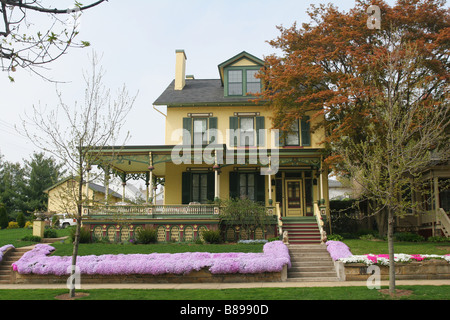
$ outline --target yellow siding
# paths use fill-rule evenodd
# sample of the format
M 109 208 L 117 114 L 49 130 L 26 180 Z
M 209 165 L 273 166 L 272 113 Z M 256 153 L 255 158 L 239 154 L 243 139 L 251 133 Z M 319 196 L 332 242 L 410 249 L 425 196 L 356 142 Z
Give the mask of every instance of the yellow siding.
M 212 117 L 217 117 L 218 121 L 219 140 L 218 143 L 223 144 L 229 144 L 229 140 L 227 136 L 227 129 L 229 129 L 229 118 L 234 115 L 235 112 L 259 112 L 261 116 L 265 116 L 265 129 L 271 129 L 272 127 L 271 116 L 272 112 L 266 108 L 258 106 L 242 106 L 240 107 L 192 107 L 188 108 L 184 107 L 169 107 L 167 110 L 165 140 L 165 145 L 176 145 L 182 143 L 182 138 L 183 118 L 188 116 L 188 113 L 213 113 Z M 321 129 L 311 134 L 311 146 L 306 148 L 320 148 L 324 147 L 320 143 L 324 138 L 324 129 Z M 267 142 L 264 148 L 275 148 L 274 135 L 268 130 L 265 141 Z M 317 119 L 310 124 L 312 128 L 318 120 Z

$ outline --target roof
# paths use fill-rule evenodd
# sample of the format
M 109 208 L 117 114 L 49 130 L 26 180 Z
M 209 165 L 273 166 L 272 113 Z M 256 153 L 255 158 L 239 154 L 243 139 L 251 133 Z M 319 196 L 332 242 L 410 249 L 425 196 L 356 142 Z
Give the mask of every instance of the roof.
M 76 180 L 72 177 L 68 177 L 58 182 L 52 186 L 43 191 L 44 193 L 48 193 L 51 190 L 66 182 L 70 180 Z M 89 182 L 89 188 L 95 191 L 105 194 L 105 187 L 91 182 Z M 123 197 L 121 195 L 117 193 L 113 190 L 109 188 L 109 194 L 115 197 L 119 198 Z
M 224 95 L 223 76 L 224 68 L 232 65 L 242 59 L 246 59 L 252 62 L 256 66 L 264 66 L 264 61 L 242 50 L 242 52 L 223 62 L 218 65 L 220 79 L 185 79 L 185 85 L 182 90 L 174 90 L 175 80 L 173 80 L 161 95 L 156 100 L 153 104 L 155 105 L 174 106 L 181 106 L 218 105 L 257 105 L 254 96 L 236 96 L 228 97 Z
M 230 105 L 234 104 L 243 105 L 243 104 L 256 105 L 256 102 L 252 101 L 256 98 L 250 96 L 226 97 L 224 95 L 224 89 L 220 79 L 187 79 L 185 87 L 181 90 L 174 90 L 175 79 L 170 84 L 160 96 L 153 104 L 155 105 L 178 106 L 210 105 Z

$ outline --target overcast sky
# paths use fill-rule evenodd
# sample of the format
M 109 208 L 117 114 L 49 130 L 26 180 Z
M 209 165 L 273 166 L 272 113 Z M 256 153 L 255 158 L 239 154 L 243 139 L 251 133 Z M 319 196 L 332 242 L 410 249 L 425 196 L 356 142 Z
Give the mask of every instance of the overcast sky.
M 53 79 L 66 82 L 58 84 L 67 104 L 73 104 L 74 100 L 83 101 L 84 82 L 81 72 L 89 70 L 89 55 L 93 51 L 103 55 L 101 65 L 106 70 L 105 84 L 113 92 L 124 84 L 132 95 L 139 91 L 133 110 L 129 115 L 124 129 L 132 133 L 128 145 L 153 145 L 164 144 L 165 118 L 152 108 L 152 104 L 174 78 L 175 50 L 184 49 L 187 56 L 186 74 L 194 74 L 197 79 L 219 79 L 217 65 L 244 50 L 262 59 L 269 54 L 278 53 L 266 42 L 279 36 L 277 25 L 289 27 L 295 22 L 299 24 L 310 21 L 306 12 L 310 4 L 327 3 L 331 1 L 293 0 L 159 0 L 136 0 L 128 1 L 111 0 L 89 10 L 81 15 L 79 40 L 88 40 L 92 46 L 85 49 L 72 49 L 66 55 L 50 65 L 45 75 Z M 37 150 L 27 139 L 20 136 L 14 129 L 14 125 L 21 126 L 20 118 L 35 105 L 40 104 L 52 109 L 56 102 L 56 85 L 30 73 L 19 70 L 13 74 L 15 82 L 9 82 L 6 72 L 0 73 L 0 152 L 7 161 L 21 162 Z M 334 3 L 341 9 L 346 11 L 355 5 L 353 0 L 342 0 Z M 72 3 L 72 1 L 52 1 L 60 3 Z M 86 0 L 83 4 L 91 2 Z

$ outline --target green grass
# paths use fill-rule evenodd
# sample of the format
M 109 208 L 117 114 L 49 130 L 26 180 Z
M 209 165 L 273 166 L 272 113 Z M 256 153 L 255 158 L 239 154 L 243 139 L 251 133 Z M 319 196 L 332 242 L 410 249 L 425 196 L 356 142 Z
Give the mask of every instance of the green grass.
M 8 244 L 12 244 L 17 248 L 36 244 L 36 242 L 26 241 L 22 241 L 21 239 L 26 236 L 31 236 L 33 232 L 32 229 L 19 228 L 15 229 L 4 229 L 0 230 L 0 247 Z M 57 236 L 62 237 L 67 236 L 69 233 L 68 229 L 57 229 Z
M 448 242 L 442 242 L 438 243 L 428 242 L 394 242 L 394 250 L 396 253 L 413 254 L 431 254 L 444 255 L 450 253 L 450 241 Z M 386 241 L 357 240 L 350 239 L 342 241 L 350 248 L 351 253 L 355 255 L 361 255 L 370 253 L 375 254 L 388 254 L 388 242 Z
M 159 253 L 197 252 L 209 252 L 213 253 L 224 252 L 262 252 L 263 244 L 196 244 L 174 243 L 150 244 L 141 244 L 137 245 L 131 244 L 113 244 L 94 243 L 90 244 L 80 244 L 78 252 L 79 256 L 86 255 L 119 254 L 147 254 L 156 252 Z M 51 245 L 57 250 L 52 254 L 59 256 L 64 256 L 71 255 L 73 247 L 67 240 L 65 243 L 55 243 Z
M 375 290 L 371 290 L 366 287 L 347 287 L 309 287 L 287 288 L 258 288 L 236 289 L 114 289 L 116 290 L 106 289 L 78 290 L 75 292 L 86 292 L 90 295 L 79 299 L 82 300 L 393 300 L 448 300 L 450 293 L 450 286 L 398 286 L 397 289 L 402 290 L 412 290 L 411 295 L 392 298 Z M 68 289 L 38 289 L 34 290 L 18 289 L 6 289 L 0 291 L 0 300 L 53 300 L 57 296 L 63 294 L 68 293 Z

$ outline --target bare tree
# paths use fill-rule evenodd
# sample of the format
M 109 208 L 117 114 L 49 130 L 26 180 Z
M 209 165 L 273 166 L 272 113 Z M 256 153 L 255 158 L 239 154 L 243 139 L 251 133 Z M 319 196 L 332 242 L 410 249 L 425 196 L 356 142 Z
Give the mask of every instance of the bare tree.
M 65 103 L 60 92 L 58 92 L 59 102 L 55 108 L 48 111 L 44 109 L 33 106 L 33 113 L 23 121 L 23 128 L 27 136 L 36 146 L 58 158 L 70 170 L 76 182 L 77 191 L 71 192 L 72 200 L 76 205 L 77 209 L 76 219 L 77 223 L 72 258 L 72 279 L 74 274 L 79 245 L 82 214 L 82 206 L 87 201 L 81 189 L 85 183 L 85 179 L 92 163 L 107 145 L 121 145 L 116 142 L 127 115 L 134 104 L 135 96 L 130 98 L 125 86 L 120 89 L 115 98 L 111 99 L 110 90 L 106 89 L 102 83 L 104 73 L 102 69 L 97 67 L 98 62 L 95 54 L 92 58 L 92 73 L 84 78 L 86 84 L 84 104 L 80 105 L 75 102 L 73 108 Z M 73 297 L 76 289 L 72 286 L 69 293 Z M 129 137 L 127 133 L 124 141 Z
M 430 166 L 433 160 L 446 160 L 450 157 L 449 142 L 450 109 L 449 102 L 448 79 L 436 82 L 440 84 L 429 90 L 428 85 L 434 76 L 419 67 L 422 63 L 421 56 L 413 45 L 402 43 L 399 37 L 393 40 L 379 63 L 381 67 L 377 70 L 384 70 L 383 81 L 374 84 L 370 102 L 372 122 L 365 130 L 366 139 L 360 140 L 344 137 L 333 145 L 334 153 L 341 157 L 344 168 L 353 179 L 363 198 L 379 205 L 376 211 L 387 210 L 389 258 L 390 265 L 389 280 L 389 291 L 395 293 L 395 273 L 393 236 L 395 218 L 415 209 L 417 204 L 407 194 L 409 190 L 420 191 L 422 180 L 421 174 Z
M 83 41 L 76 43 L 75 38 L 79 33 L 79 19 L 82 11 L 89 9 L 98 5 L 107 0 L 99 0 L 87 5 L 83 5 L 76 1 L 73 8 L 54 8 L 44 5 L 42 0 L 0 0 L 0 9 L 1 21 L 3 25 L 0 29 L 0 66 L 3 71 L 13 72 L 18 68 L 22 68 L 27 69 L 43 77 L 37 68 L 41 68 L 65 54 L 70 47 L 84 47 L 89 46 L 89 42 Z M 48 17 L 48 25 L 43 25 L 35 26 L 35 20 L 41 17 Z M 13 77 L 9 75 L 10 80 L 14 81 Z

